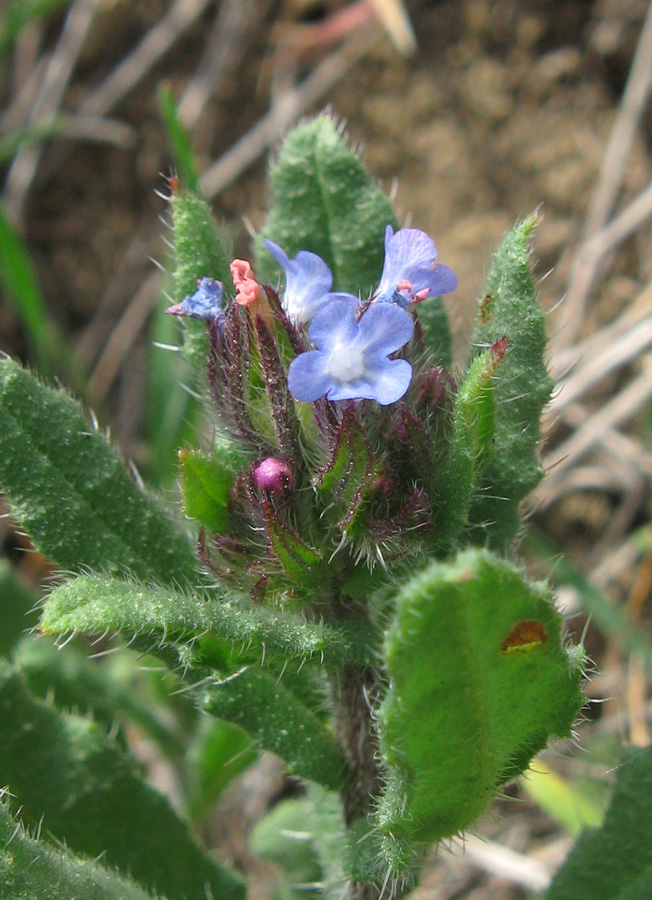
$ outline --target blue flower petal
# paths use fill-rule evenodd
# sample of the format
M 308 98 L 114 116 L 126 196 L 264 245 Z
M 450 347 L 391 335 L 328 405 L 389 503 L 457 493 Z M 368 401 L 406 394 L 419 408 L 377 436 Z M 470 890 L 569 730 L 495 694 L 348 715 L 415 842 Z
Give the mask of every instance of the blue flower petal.
M 319 351 L 307 351 L 299 355 L 290 363 L 288 374 L 288 388 L 293 397 L 304 402 L 313 402 L 326 394 L 332 383 L 332 379 L 328 372 L 328 357 Z
M 309 328 L 309 335 L 313 343 L 317 347 L 324 350 L 331 349 L 338 345 L 351 346 L 359 340 L 359 329 L 353 306 L 345 301 L 339 300 L 329 303 L 320 310 L 314 318 Z
M 379 354 L 386 356 L 400 349 L 411 339 L 414 329 L 414 325 L 411 315 L 398 305 L 390 304 L 384 304 L 378 305 L 372 304 L 362 316 L 359 323 L 360 342 L 364 347 L 366 357 Z
M 313 401 L 325 394 L 332 401 L 351 399 L 371 399 L 383 405 L 395 402 L 405 394 L 412 376 L 412 366 L 404 360 L 389 360 L 389 355 L 402 347 L 413 335 L 413 322 L 409 314 L 397 306 L 373 305 L 366 310 L 358 321 L 349 303 L 345 301 L 334 301 L 321 309 L 314 318 L 309 330 L 311 339 L 318 349 L 301 354 L 290 364 L 288 380 L 289 390 L 297 400 Z
M 333 279 L 329 267 L 318 255 L 308 251 L 300 251 L 294 260 L 290 260 L 283 248 L 266 238 L 263 242 L 271 254 L 284 271 L 286 285 L 282 301 L 283 310 L 295 322 L 305 323 L 311 319 L 322 305 L 339 295 L 329 294 Z
M 402 229 L 394 233 L 392 226 L 387 225 L 385 237 L 385 260 L 382 274 L 375 296 L 383 302 L 394 302 L 393 296 L 401 282 L 408 281 L 411 286 L 409 292 L 404 289 L 398 292 L 406 298 L 427 290 L 427 296 L 438 296 L 452 291 L 457 285 L 457 279 L 450 269 L 444 266 L 435 266 L 437 252 L 435 244 L 425 232 L 410 228 Z
M 456 289 L 458 285 L 458 278 L 452 269 L 442 264 L 437 264 L 433 270 L 431 284 L 430 295 L 435 297 L 450 293 Z
M 373 376 L 374 394 L 373 398 L 381 405 L 387 405 L 395 402 L 402 398 L 407 391 L 412 378 L 412 367 L 410 363 L 402 359 L 391 360 L 381 359 L 369 370 Z
M 166 313 L 200 319 L 208 321 L 218 319 L 222 314 L 222 298 L 224 287 L 222 283 L 208 277 L 202 277 L 199 282 L 197 291 L 193 294 L 185 297 L 180 303 L 168 308 Z

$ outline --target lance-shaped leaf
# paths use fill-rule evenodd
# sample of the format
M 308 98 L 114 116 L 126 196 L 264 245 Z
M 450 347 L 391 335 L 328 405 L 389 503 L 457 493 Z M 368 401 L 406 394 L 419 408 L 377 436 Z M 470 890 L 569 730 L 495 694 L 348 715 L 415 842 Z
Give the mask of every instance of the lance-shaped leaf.
M 427 299 L 417 306 L 418 320 L 421 330 L 421 339 L 429 356 L 430 365 L 438 365 L 450 370 L 452 363 L 452 339 L 449 318 L 441 297 Z
M 243 596 L 219 597 L 207 592 L 190 595 L 131 582 L 97 576 L 81 576 L 67 581 L 53 590 L 44 605 L 40 627 L 44 632 L 61 635 L 73 632 L 101 634 L 109 629 L 127 635 L 151 635 L 153 640 L 179 642 L 209 632 L 231 643 L 243 653 L 246 648 L 259 659 L 263 650 L 287 658 L 313 659 L 330 666 L 348 664 L 369 665 L 373 659 L 374 631 L 363 623 L 349 622 L 334 624 L 307 623 L 297 616 L 277 613 L 264 608 L 251 606 Z
M 270 175 L 274 199 L 262 236 L 279 244 L 291 258 L 303 249 L 318 254 L 328 265 L 333 275 L 333 291 L 362 292 L 365 298 L 378 283 L 383 267 L 385 226 L 396 223 L 389 199 L 370 179 L 357 156 L 348 149 L 339 131 L 330 117 L 324 115 L 296 127 L 286 138 Z M 257 244 L 258 259 L 256 271 L 274 285 L 280 273 L 260 240 Z
M 108 732 L 115 726 L 116 721 L 127 719 L 135 723 L 172 759 L 179 759 L 183 753 L 183 742 L 168 725 L 151 709 L 151 696 L 134 689 L 133 679 L 127 684 L 99 661 L 90 659 L 78 645 L 69 642 L 64 648 L 57 648 L 51 640 L 42 637 L 21 642 L 14 657 L 15 665 L 23 674 L 32 692 L 43 699 L 47 699 L 64 711 L 73 709 L 80 714 L 93 714 L 95 720 L 102 723 Z M 141 674 L 134 663 L 134 676 Z
M 185 296 L 194 294 L 197 289 L 198 280 L 206 276 L 232 287 L 228 256 L 221 241 L 209 205 L 202 199 L 173 181 L 170 201 L 172 212 L 174 240 L 174 284 L 176 301 L 181 302 Z M 184 340 L 183 351 L 199 384 L 204 385 L 208 354 L 208 344 L 206 326 L 204 322 L 183 317 Z
M 503 783 L 522 772 L 551 736 L 567 736 L 582 704 L 580 686 L 582 678 L 581 649 L 567 650 L 562 643 L 561 620 L 545 585 L 527 583 L 511 564 L 484 551 L 465 551 L 452 563 L 434 563 L 406 584 L 397 597 L 395 617 L 386 637 L 385 650 L 390 686 L 379 712 L 382 752 L 389 767 L 391 788 L 380 803 L 379 824 L 389 840 L 406 835 L 422 841 L 436 841 L 471 826 Z
M 91 426 L 79 405 L 62 391 L 44 386 L 28 372 L 9 359 L 0 360 L 0 486 L 6 497 L 13 515 L 29 534 L 38 549 L 70 572 L 90 569 L 121 573 L 129 571 L 140 577 L 168 584 L 201 578 L 191 545 L 186 536 L 151 496 L 138 488 L 103 435 Z
M 617 772 L 613 796 L 602 827 L 598 829 L 588 829 L 580 835 L 567 861 L 558 872 L 544 900 L 575 900 L 586 897 L 592 900 L 647 900 L 652 894 L 652 843 L 649 838 L 649 824 L 652 819 L 652 750 L 648 747 L 643 749 L 629 747 Z
M 495 422 L 495 387 L 493 377 L 505 354 L 507 340 L 503 338 L 474 360 L 457 392 L 454 403 L 447 455 L 435 473 L 437 517 L 433 541 L 434 546 L 439 553 L 448 553 L 466 523 L 473 491 L 478 482 L 478 477 L 486 466 L 494 450 Z
M 39 898 L 43 900 L 70 900 L 81 896 L 86 900 L 153 900 L 153 894 L 114 872 L 101 867 L 97 862 L 77 858 L 70 853 L 30 837 L 20 822 L 11 816 L 0 795 L 0 882 L 5 900 L 21 900 L 29 898 Z
M 131 762 L 119 752 L 91 720 L 59 713 L 30 695 L 19 673 L 0 661 L 0 783 L 8 785 L 25 819 L 49 832 L 75 852 L 104 859 L 107 863 L 172 900 L 204 900 L 207 884 L 214 896 L 242 900 L 245 888 L 236 878 L 211 860 L 194 841 L 186 825 L 171 808 L 167 800 L 136 776 Z
M 309 708 L 305 706 L 284 685 L 284 679 L 272 680 L 263 669 L 250 666 L 233 675 L 209 684 L 203 691 L 202 707 L 216 717 L 241 726 L 250 736 L 256 745 L 281 757 L 290 772 L 333 790 L 339 790 L 344 782 L 344 764 L 332 734 Z M 291 686 L 291 672 L 283 676 Z
M 235 479 L 235 474 L 219 457 L 206 455 L 200 451 L 188 451 L 182 450 L 179 454 L 181 468 L 184 508 L 187 515 L 214 531 L 223 532 L 228 531 L 229 520 L 227 507 L 230 489 Z
M 365 491 L 369 486 L 377 472 L 377 464 L 374 459 L 371 447 L 352 410 L 346 410 L 342 418 L 328 464 L 319 475 L 315 485 L 315 490 L 320 503 L 324 509 L 324 519 L 338 525 L 345 532 L 349 530 L 365 499 Z
M 488 346 L 506 336 L 509 350 L 496 375 L 496 419 L 495 452 L 483 476 L 470 512 L 470 520 L 479 528 L 478 539 L 503 552 L 516 535 L 520 524 L 518 504 L 536 486 L 543 474 L 537 458 L 537 446 L 540 439 L 539 421 L 543 407 L 548 402 L 553 384 L 545 369 L 544 358 L 546 343 L 544 314 L 537 302 L 529 264 L 530 243 L 537 216 L 532 216 L 518 225 L 506 235 L 494 257 L 473 337 L 474 345 Z

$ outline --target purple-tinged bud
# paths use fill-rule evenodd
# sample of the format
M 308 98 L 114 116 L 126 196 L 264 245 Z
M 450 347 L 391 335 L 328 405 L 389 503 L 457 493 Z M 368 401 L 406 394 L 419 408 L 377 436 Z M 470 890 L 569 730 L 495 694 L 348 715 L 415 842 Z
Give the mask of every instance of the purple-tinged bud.
M 287 462 L 273 457 L 269 457 L 254 465 L 252 472 L 253 485 L 262 493 L 272 495 L 283 495 L 294 487 L 294 480 L 290 466 Z

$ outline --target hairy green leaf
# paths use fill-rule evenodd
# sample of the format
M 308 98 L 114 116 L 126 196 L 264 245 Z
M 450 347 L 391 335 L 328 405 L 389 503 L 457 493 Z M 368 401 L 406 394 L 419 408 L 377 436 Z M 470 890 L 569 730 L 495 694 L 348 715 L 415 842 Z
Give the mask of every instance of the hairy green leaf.
M 262 650 L 285 657 L 313 658 L 328 665 L 337 666 L 352 662 L 366 666 L 373 658 L 373 633 L 370 628 L 355 622 L 332 625 L 307 623 L 299 617 L 254 607 L 243 597 L 230 599 L 213 595 L 207 592 L 191 595 L 98 576 L 81 576 L 65 582 L 54 590 L 45 602 L 40 628 L 46 633 L 65 634 L 73 631 L 97 635 L 108 629 L 128 635 L 148 634 L 160 640 L 180 641 L 209 631 L 241 648 L 248 648 L 259 656 Z
M 227 507 L 229 492 L 234 480 L 234 473 L 223 465 L 219 458 L 207 456 L 200 451 L 180 451 L 180 457 L 185 511 L 187 515 L 214 531 L 222 532 L 228 528 L 228 518 Z
M 152 900 L 153 895 L 125 878 L 100 866 L 97 862 L 79 859 L 68 852 L 32 838 L 28 835 L 20 822 L 12 817 L 0 795 L 0 883 L 3 900 L 70 900 L 77 897 L 86 900 Z
M 227 288 L 232 287 L 228 256 L 216 227 L 209 205 L 194 193 L 174 184 L 170 200 L 173 217 L 174 247 L 174 281 L 176 302 L 181 302 L 185 296 L 193 294 L 197 289 L 198 280 L 206 276 L 223 283 Z M 205 385 L 208 351 L 206 323 L 183 317 L 183 350 L 198 385 Z
M 495 433 L 495 396 L 494 373 L 501 363 L 505 346 L 499 342 L 499 346 L 490 348 L 474 360 L 456 394 L 446 456 L 434 474 L 437 515 L 437 521 L 432 543 L 438 555 L 449 553 L 466 523 L 473 490 L 483 469 L 493 453 L 493 441 Z
M 618 770 L 612 800 L 606 814 L 604 825 L 599 829 L 588 829 L 580 835 L 566 863 L 557 873 L 544 900 L 574 900 L 585 897 L 594 900 L 648 900 L 652 894 L 652 843 L 649 839 L 649 824 L 652 819 L 652 748 L 643 749 L 633 748 L 628 749 Z
M 75 571 L 90 569 L 120 574 L 130 572 L 139 577 L 167 584 L 182 583 L 200 578 L 192 547 L 185 535 L 153 498 L 138 488 L 103 435 L 90 425 L 79 405 L 62 391 L 47 387 L 13 361 L 4 358 L 0 363 L 0 486 L 6 497 L 13 515 L 27 531 L 38 549 L 64 569 Z
M 257 758 L 257 752 L 244 730 L 228 722 L 215 720 L 209 717 L 202 717 L 200 726 L 187 753 L 188 775 L 190 792 L 189 811 L 193 822 L 200 822 L 209 811 L 224 788 Z
M 378 283 L 383 267 L 385 226 L 396 223 L 389 199 L 370 179 L 356 155 L 348 149 L 338 129 L 330 117 L 323 115 L 297 127 L 286 137 L 270 175 L 274 200 L 261 236 L 278 243 L 291 258 L 303 249 L 316 253 L 327 263 L 333 275 L 333 290 L 361 293 L 365 299 Z M 256 272 L 259 278 L 275 283 L 280 272 L 260 240 L 257 245 L 258 257 Z
M 283 759 L 289 771 L 332 790 L 339 790 L 344 782 L 344 764 L 334 738 L 314 713 L 291 693 L 291 672 L 283 676 L 290 683 L 290 689 L 285 687 L 282 679 L 275 680 L 259 667 L 249 666 L 221 680 L 217 679 L 204 688 L 202 705 L 205 710 L 216 717 L 240 725 L 260 748 L 275 753 Z
M 183 749 L 180 739 L 151 708 L 151 698 L 142 692 L 134 689 L 134 684 L 117 678 L 113 671 L 99 660 L 91 660 L 79 646 L 71 642 L 62 648 L 56 647 L 52 641 L 42 637 L 24 641 L 18 646 L 14 661 L 25 677 L 30 688 L 38 697 L 50 699 L 60 709 L 65 711 L 73 709 L 80 714 L 92 713 L 96 721 L 102 722 L 108 731 L 115 726 L 116 721 L 127 719 L 139 725 L 148 736 L 155 740 L 160 748 L 171 757 L 177 759 L 181 757 Z
M 21 807 L 23 818 L 44 828 L 77 853 L 98 857 L 172 900 L 204 900 L 206 884 L 214 896 L 242 900 L 245 890 L 236 878 L 216 864 L 202 851 L 164 797 L 145 784 L 134 772 L 131 762 L 121 754 L 91 720 L 59 713 L 30 696 L 20 673 L 0 661 L 0 783 L 7 785 Z
M 406 584 L 397 597 L 395 619 L 387 634 L 385 648 L 390 687 L 379 713 L 382 750 L 390 769 L 389 789 L 379 810 L 380 829 L 390 836 L 413 835 L 416 840 L 433 841 L 454 834 L 472 824 L 503 783 L 521 773 L 550 736 L 567 736 L 582 704 L 580 689 L 582 677 L 581 652 L 564 648 L 561 635 L 561 621 L 545 585 L 528 583 L 509 563 L 484 551 L 465 551 L 452 563 L 434 563 Z
M 496 376 L 496 420 L 495 453 L 485 472 L 471 508 L 470 519 L 478 531 L 478 540 L 503 553 L 516 536 L 520 525 L 519 503 L 538 483 L 543 473 L 537 457 L 537 446 L 540 439 L 540 418 L 542 410 L 549 399 L 553 384 L 547 373 L 544 361 L 546 342 L 544 313 L 537 302 L 529 264 L 530 241 L 536 224 L 536 215 L 519 224 L 505 236 L 494 257 L 473 337 L 475 346 L 487 347 L 506 337 L 508 350 Z
M 36 591 L 21 583 L 16 576 L 9 561 L 0 559 L 0 656 L 9 656 L 22 635 L 37 624 L 38 612 L 35 607 L 39 596 Z
M 428 299 L 420 303 L 417 308 L 419 322 L 423 337 L 423 341 L 428 352 L 430 364 L 442 366 L 446 369 L 450 369 L 452 365 L 452 338 L 448 314 L 440 297 Z

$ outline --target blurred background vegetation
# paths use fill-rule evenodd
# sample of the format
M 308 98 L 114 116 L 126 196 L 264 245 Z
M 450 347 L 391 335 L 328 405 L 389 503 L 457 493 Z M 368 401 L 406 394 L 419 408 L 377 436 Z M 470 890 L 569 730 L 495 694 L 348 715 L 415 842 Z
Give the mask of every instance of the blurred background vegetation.
M 434 857 L 419 890 L 432 900 L 460 897 L 516 900 L 544 887 L 582 825 L 599 823 L 622 743 L 648 744 L 650 721 L 652 538 L 650 527 L 652 463 L 652 187 L 649 91 L 652 74 L 652 16 L 642 0 L 175 0 L 3 0 L 0 11 L 0 348 L 79 396 L 144 480 L 177 503 L 177 448 L 197 443 L 205 426 L 175 349 L 176 325 L 167 318 L 166 178 L 174 173 L 208 199 L 237 256 L 247 256 L 251 232 L 261 225 L 267 203 L 266 168 L 281 135 L 303 116 L 329 106 L 361 153 L 372 175 L 392 194 L 399 218 L 434 235 L 442 261 L 456 269 L 461 286 L 446 302 L 460 347 L 465 343 L 491 251 L 513 221 L 541 208 L 534 258 L 542 305 L 549 311 L 550 369 L 560 385 L 545 417 L 547 477 L 530 502 L 535 534 L 521 549 L 533 574 L 552 578 L 576 639 L 583 635 L 593 666 L 576 747 L 554 746 L 478 827 L 479 835 Z M 0 653 L 16 659 L 34 693 L 61 709 L 93 717 L 193 822 L 209 848 L 253 879 L 255 897 L 288 896 L 323 877 L 310 838 L 305 796 L 273 757 L 258 758 L 239 728 L 199 718 L 186 694 L 175 694 L 175 676 L 107 637 L 94 646 L 73 642 L 63 650 L 25 633 L 37 622 L 33 606 L 56 574 L 8 518 L 0 518 Z

